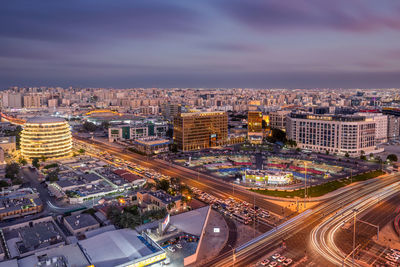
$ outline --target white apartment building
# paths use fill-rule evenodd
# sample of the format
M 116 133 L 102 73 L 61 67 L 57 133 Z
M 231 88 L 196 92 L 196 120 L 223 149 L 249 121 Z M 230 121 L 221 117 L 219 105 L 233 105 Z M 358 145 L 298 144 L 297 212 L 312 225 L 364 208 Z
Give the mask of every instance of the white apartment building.
M 287 118 L 287 137 L 297 142 L 297 146 L 303 149 L 325 153 L 327 150 L 330 154 L 335 153 L 342 155 L 348 154 L 353 157 L 361 155 L 362 151 L 368 154 L 374 151 L 376 146 L 375 133 L 376 122 L 372 118 L 368 118 L 363 116 L 349 115 L 319 115 L 307 113 L 290 113 Z
M 377 146 L 378 145 L 384 143 L 388 141 L 388 116 L 381 113 L 358 112 L 356 115 L 363 116 L 370 118 L 372 118 L 376 124 L 376 128 L 375 129 L 376 133 L 376 137 L 375 137 Z
M 273 111 L 269 112 L 269 124 L 271 128 L 275 128 L 284 131 L 286 130 L 286 116 L 292 111 L 286 110 L 279 110 L 277 111 Z

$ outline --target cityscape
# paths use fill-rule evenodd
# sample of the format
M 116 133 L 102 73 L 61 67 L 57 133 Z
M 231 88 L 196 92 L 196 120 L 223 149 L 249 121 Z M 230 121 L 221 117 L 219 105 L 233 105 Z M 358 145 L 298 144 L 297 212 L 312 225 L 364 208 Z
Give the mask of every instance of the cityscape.
M 400 4 L 392 1 L 297 1 L 289 4 L 276 0 L 227 1 L 223 0 L 194 2 L 149 0 L 145 1 L 40 1 L 35 3 L 24 0 L 0 4 L 0 118 L 0 267 L 141 267 L 145 266 L 240 267 L 400 266 L 400 70 L 399 59 Z

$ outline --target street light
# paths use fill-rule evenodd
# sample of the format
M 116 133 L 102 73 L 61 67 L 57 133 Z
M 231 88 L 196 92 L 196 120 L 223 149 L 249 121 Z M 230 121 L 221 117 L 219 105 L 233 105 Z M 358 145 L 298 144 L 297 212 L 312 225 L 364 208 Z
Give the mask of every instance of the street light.
M 354 220 L 353 235 L 353 247 L 352 262 L 352 266 L 354 266 L 354 262 L 355 246 L 356 230 L 356 216 L 358 211 L 357 209 L 353 209 L 354 215 Z
M 232 267 L 234 267 L 235 261 L 236 259 L 235 250 L 229 243 L 228 245 L 232 250 L 232 256 L 233 258 L 232 263 Z
M 304 197 L 304 210 L 306 209 L 306 205 L 307 189 L 307 163 L 308 162 L 304 161 L 305 171 L 305 182 Z

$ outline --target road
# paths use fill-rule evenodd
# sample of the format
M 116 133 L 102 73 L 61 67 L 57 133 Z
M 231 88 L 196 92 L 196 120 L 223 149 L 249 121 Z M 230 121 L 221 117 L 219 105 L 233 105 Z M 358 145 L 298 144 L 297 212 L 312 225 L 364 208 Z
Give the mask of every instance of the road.
M 242 250 L 236 252 L 235 259 L 235 265 L 240 266 L 247 266 L 263 258 L 268 252 L 277 247 L 285 240 L 290 246 L 294 241 L 292 239 L 298 240 L 299 236 L 304 242 L 298 249 L 304 254 L 311 254 L 311 252 L 307 246 L 310 234 L 314 227 L 318 225 L 322 219 L 334 216 L 336 212 L 341 209 L 340 203 L 343 203 L 343 208 L 362 198 L 368 198 L 374 194 L 380 189 L 399 181 L 399 174 L 394 174 L 392 175 L 388 175 L 367 185 L 360 189 L 347 191 L 336 198 L 331 199 L 314 207 L 308 216 L 300 218 L 288 224 L 283 224 L 276 230 L 260 241 L 253 244 Z M 216 258 L 207 264 L 207 266 L 231 266 L 233 258 L 232 253 L 227 253 Z
M 87 143 L 96 148 L 102 151 L 105 151 L 120 158 L 154 170 L 162 174 L 172 177 L 179 177 L 185 184 L 198 188 L 203 191 L 220 198 L 234 197 L 252 204 L 255 203 L 255 205 L 262 208 L 279 215 L 292 213 L 290 211 L 277 204 L 271 202 L 265 199 L 265 197 L 229 183 L 223 181 L 202 173 L 198 173 L 184 168 L 178 168 L 164 162 L 152 160 L 147 157 L 108 145 L 103 143 L 74 136 L 75 139 Z
M 384 188 L 379 189 L 369 194 L 364 196 L 342 209 L 334 215 L 321 222 L 317 227 L 315 227 L 311 233 L 312 246 L 319 254 L 332 263 L 336 265 L 341 265 L 343 262 L 345 266 L 352 266 L 352 255 L 347 257 L 347 261 L 343 261 L 346 256 L 352 251 L 352 248 L 349 249 L 347 254 L 338 247 L 339 242 L 336 242 L 336 233 L 347 223 L 351 223 L 354 219 L 354 215 L 367 210 L 377 204 L 384 199 L 396 194 L 400 188 L 400 182 L 396 182 L 396 183 Z M 349 242 L 345 242 L 348 244 L 352 244 L 352 238 L 350 238 Z M 360 241 L 355 243 L 355 247 L 357 247 Z M 356 260 L 354 265 L 359 266 Z M 356 226 L 361 223 L 357 222 Z M 354 210 L 358 210 L 355 214 Z M 380 221 L 374 221 L 377 223 Z M 364 225 L 359 227 L 365 227 Z
M 290 243 L 300 235 L 303 240 L 308 240 L 310 233 L 320 222 L 322 218 L 333 216 L 340 209 L 362 198 L 373 194 L 382 188 L 398 181 L 400 176 L 399 174 L 390 174 L 379 179 L 371 180 L 362 187 L 355 187 L 321 203 L 314 207 L 307 216 L 294 220 L 289 223 L 284 223 L 276 228 L 265 237 L 251 245 L 235 253 L 235 265 L 240 266 L 246 266 L 252 264 L 262 258 L 266 253 L 272 249 L 279 247 L 283 239 Z M 188 185 L 193 186 L 218 197 L 229 197 L 233 195 L 237 198 L 251 203 L 255 202 L 257 206 L 264 208 L 278 214 L 282 214 L 282 207 L 276 204 L 267 201 L 264 197 L 240 188 L 236 187 L 234 192 L 231 184 L 225 183 L 207 175 L 203 174 L 198 174 L 184 168 L 177 168 L 171 165 L 149 159 L 147 157 L 124 151 L 106 144 L 101 143 L 91 140 L 76 138 L 79 140 L 90 144 L 101 151 L 106 151 L 110 154 L 154 170 L 166 175 L 179 178 Z M 207 266 L 231 266 L 233 259 L 232 251 L 229 251 L 220 255 L 207 264 Z M 304 254 L 312 254 L 312 251 L 306 252 L 309 248 L 305 245 L 299 248 L 304 250 Z

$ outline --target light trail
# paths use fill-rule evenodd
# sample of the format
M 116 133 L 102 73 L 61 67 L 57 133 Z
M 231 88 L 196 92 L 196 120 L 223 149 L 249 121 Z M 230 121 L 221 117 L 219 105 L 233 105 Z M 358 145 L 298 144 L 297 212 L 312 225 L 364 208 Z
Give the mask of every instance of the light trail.
M 337 247 L 334 239 L 337 232 L 343 225 L 345 223 L 353 219 L 353 210 L 357 209 L 359 214 L 363 212 L 375 205 L 380 201 L 391 196 L 392 195 L 399 192 L 400 186 L 400 181 L 387 186 L 376 191 L 371 194 L 362 197 L 353 203 L 342 209 L 334 215 L 326 219 L 313 229 L 310 235 L 312 247 L 323 257 L 336 265 L 341 266 L 346 255 L 346 254 Z M 343 264 L 346 266 L 350 266 L 349 259 Z M 360 265 L 354 263 L 358 266 Z

